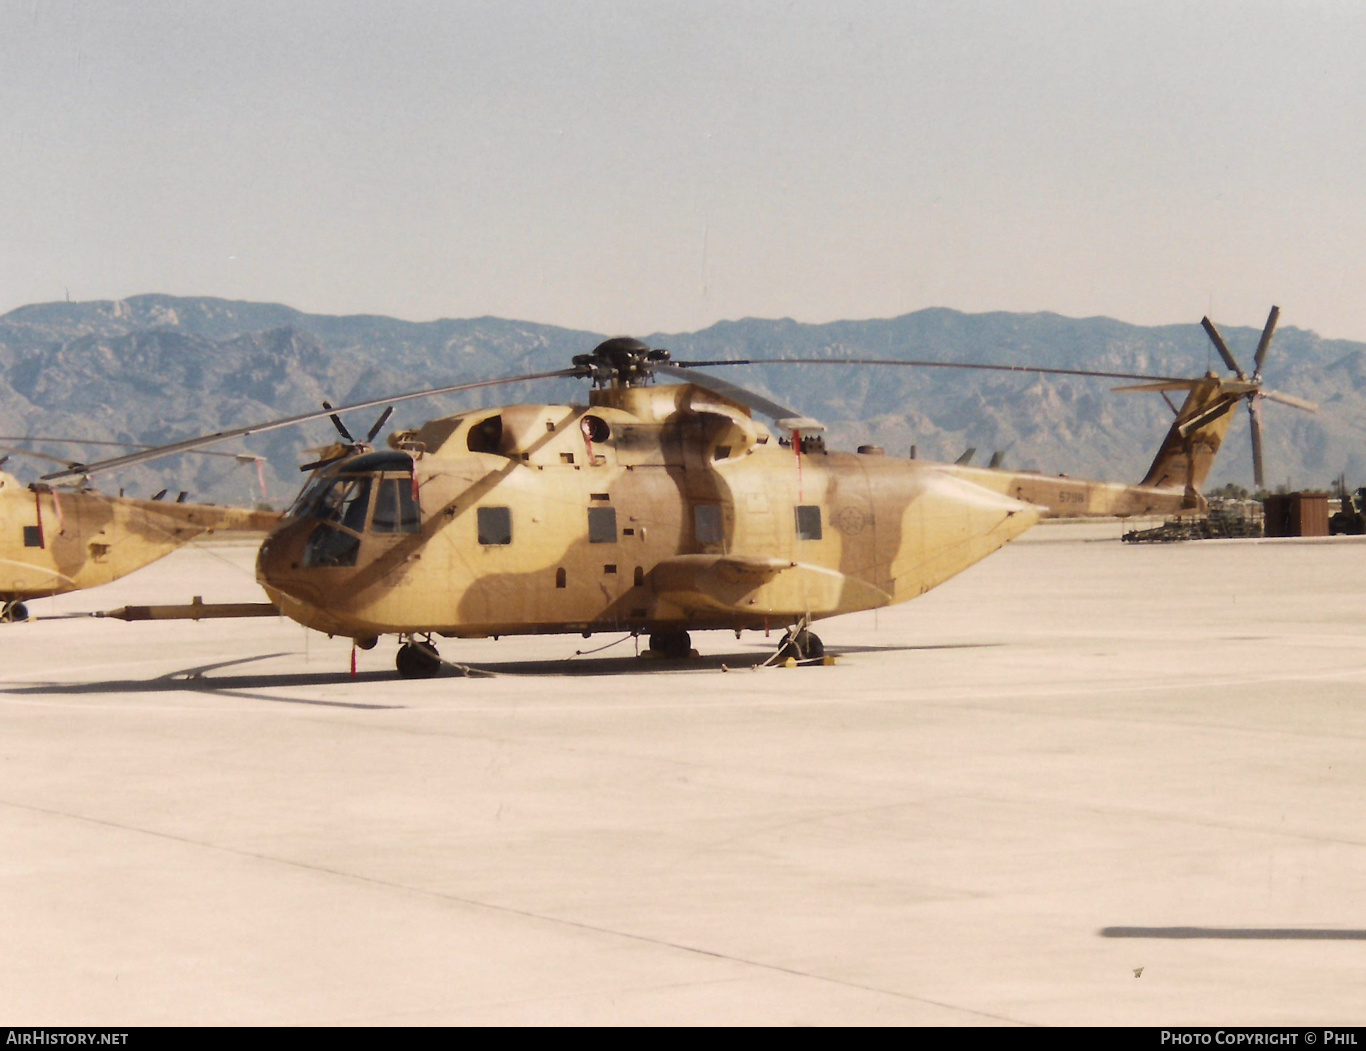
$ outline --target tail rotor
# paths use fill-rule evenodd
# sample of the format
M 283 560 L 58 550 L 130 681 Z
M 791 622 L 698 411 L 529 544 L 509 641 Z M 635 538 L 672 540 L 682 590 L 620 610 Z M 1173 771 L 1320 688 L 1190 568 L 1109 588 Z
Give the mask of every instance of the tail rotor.
M 300 471 L 309 472 L 355 455 L 371 452 L 374 440 L 392 415 L 394 410 L 392 405 L 385 408 L 367 433 L 364 440 L 357 440 L 342 421 L 338 413 L 330 411 L 334 407 L 326 400 L 321 403 L 324 409 L 329 411 L 329 417 L 342 440 L 328 446 L 311 449 L 305 451 L 320 454 L 320 459 L 301 465 Z
M 1236 378 L 1220 380 L 1220 389 L 1206 409 L 1180 426 L 1184 436 L 1235 407 L 1240 398 L 1248 402 L 1255 486 L 1259 489 L 1264 488 L 1264 462 L 1261 400 L 1268 399 L 1306 411 L 1317 412 L 1317 404 L 1272 390 L 1264 389 L 1262 373 L 1279 317 L 1279 307 L 1273 305 L 1254 354 L 1254 370 L 1250 378 L 1245 374 L 1212 321 L 1206 316 L 1201 323 L 1219 355 Z

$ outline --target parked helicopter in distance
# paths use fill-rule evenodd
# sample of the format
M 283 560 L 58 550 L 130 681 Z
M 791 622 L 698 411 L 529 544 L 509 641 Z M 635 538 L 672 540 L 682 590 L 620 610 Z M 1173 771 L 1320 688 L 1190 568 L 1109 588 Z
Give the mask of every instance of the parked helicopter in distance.
M 274 512 L 184 502 L 184 491 L 173 502 L 162 502 L 166 489 L 147 500 L 96 493 L 77 479 L 79 488 L 61 490 L 41 483 L 28 485 L 0 470 L 0 623 L 27 621 L 29 600 L 107 584 L 150 563 L 202 535 L 219 531 L 267 533 L 282 517 Z M 12 456 L 31 457 L 64 465 L 67 470 L 80 470 L 81 463 L 12 444 L 0 446 L 0 468 Z M 73 445 L 131 447 L 125 442 L 26 436 L 0 436 L 0 441 L 26 443 L 35 441 Z M 249 454 L 218 453 L 199 449 L 200 453 L 260 465 L 260 458 Z
M 304 625 L 370 649 L 383 634 L 400 636 L 397 669 L 405 678 L 435 675 L 443 665 L 432 639 L 619 630 L 648 636 L 651 652 L 675 659 L 691 653 L 691 630 L 788 628 L 783 651 L 799 659 L 821 655 L 822 643 L 807 627 L 813 620 L 900 603 L 919 596 L 1000 548 L 1047 514 L 1167 514 L 1203 510 L 1202 486 L 1240 400 L 1268 396 L 1311 410 L 1312 404 L 1261 389 L 1260 370 L 1277 314 L 1273 309 L 1252 376 L 1184 378 L 1007 366 L 989 368 L 1148 380 L 1141 389 L 1186 390 L 1187 396 L 1142 483 L 1127 485 L 1022 472 L 826 450 L 817 421 L 695 368 L 747 362 L 674 363 L 667 352 L 624 337 L 605 341 L 566 370 L 465 385 L 471 387 L 569 374 L 593 381 L 587 405 L 522 404 L 457 413 L 390 436 L 387 450 L 369 447 L 385 417 L 358 443 L 334 415 L 344 440 L 319 460 L 295 504 L 260 547 L 257 579 L 283 613 Z M 276 422 L 165 447 L 176 452 L 284 423 Z M 754 418 L 755 411 L 775 419 L 776 433 Z M 136 453 L 107 464 L 152 458 Z
M 106 495 L 86 489 L 63 490 L 39 484 L 25 485 L 14 476 L 0 470 L 0 604 L 0 622 L 28 620 L 27 601 L 106 584 L 163 557 L 198 536 L 222 530 L 266 533 L 281 520 L 280 514 L 241 508 Z

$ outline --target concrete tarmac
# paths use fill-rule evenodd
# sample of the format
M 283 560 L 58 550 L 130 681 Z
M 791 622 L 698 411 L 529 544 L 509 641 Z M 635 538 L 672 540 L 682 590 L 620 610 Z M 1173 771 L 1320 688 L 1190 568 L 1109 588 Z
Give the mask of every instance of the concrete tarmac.
M 349 667 L 350 647 L 278 619 L 158 624 L 48 618 L 0 628 L 0 1016 L 8 1025 L 588 1023 L 1342 1025 L 1366 1023 L 1366 812 L 1366 547 L 1360 542 L 1219 541 L 1155 546 L 1120 545 L 1117 526 L 1046 526 L 914 603 L 819 624 L 835 667 L 750 670 L 768 652 L 760 635 L 695 635 L 702 657 L 682 666 L 636 660 L 631 639 L 595 655 L 574 656 L 619 635 L 443 642 L 443 656 L 496 674 L 409 682 L 396 678 L 390 639 Z M 259 601 L 248 546 L 196 546 L 106 588 L 32 603 L 38 616 L 148 602 Z

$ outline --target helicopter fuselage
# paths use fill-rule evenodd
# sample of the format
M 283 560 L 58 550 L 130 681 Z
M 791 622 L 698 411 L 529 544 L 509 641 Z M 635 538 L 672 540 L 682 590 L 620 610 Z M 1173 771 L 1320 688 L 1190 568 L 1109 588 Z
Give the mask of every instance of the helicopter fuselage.
M 589 405 L 518 405 L 443 418 L 391 438 L 392 450 L 350 457 L 320 470 L 258 555 L 258 579 L 285 614 L 312 628 L 365 641 L 387 633 L 474 637 L 528 633 L 759 628 L 884 606 L 914 598 L 990 554 L 1032 525 L 1045 509 L 963 479 L 944 466 L 877 455 L 826 452 L 817 441 L 781 442 L 739 404 L 687 384 L 595 389 Z

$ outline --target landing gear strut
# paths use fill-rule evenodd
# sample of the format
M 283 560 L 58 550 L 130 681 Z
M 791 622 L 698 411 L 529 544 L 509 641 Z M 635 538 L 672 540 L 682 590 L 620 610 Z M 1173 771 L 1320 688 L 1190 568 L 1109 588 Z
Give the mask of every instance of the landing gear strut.
M 649 650 L 662 658 L 678 660 L 685 659 L 691 656 L 692 650 L 689 633 L 685 631 L 653 632 L 649 638 Z
M 25 604 L 19 601 L 7 601 L 0 608 L 0 623 L 17 623 L 27 621 L 29 613 Z
M 428 640 L 410 639 L 401 646 L 396 656 L 396 667 L 400 676 L 405 679 L 434 677 L 439 674 L 442 662 L 436 647 Z

